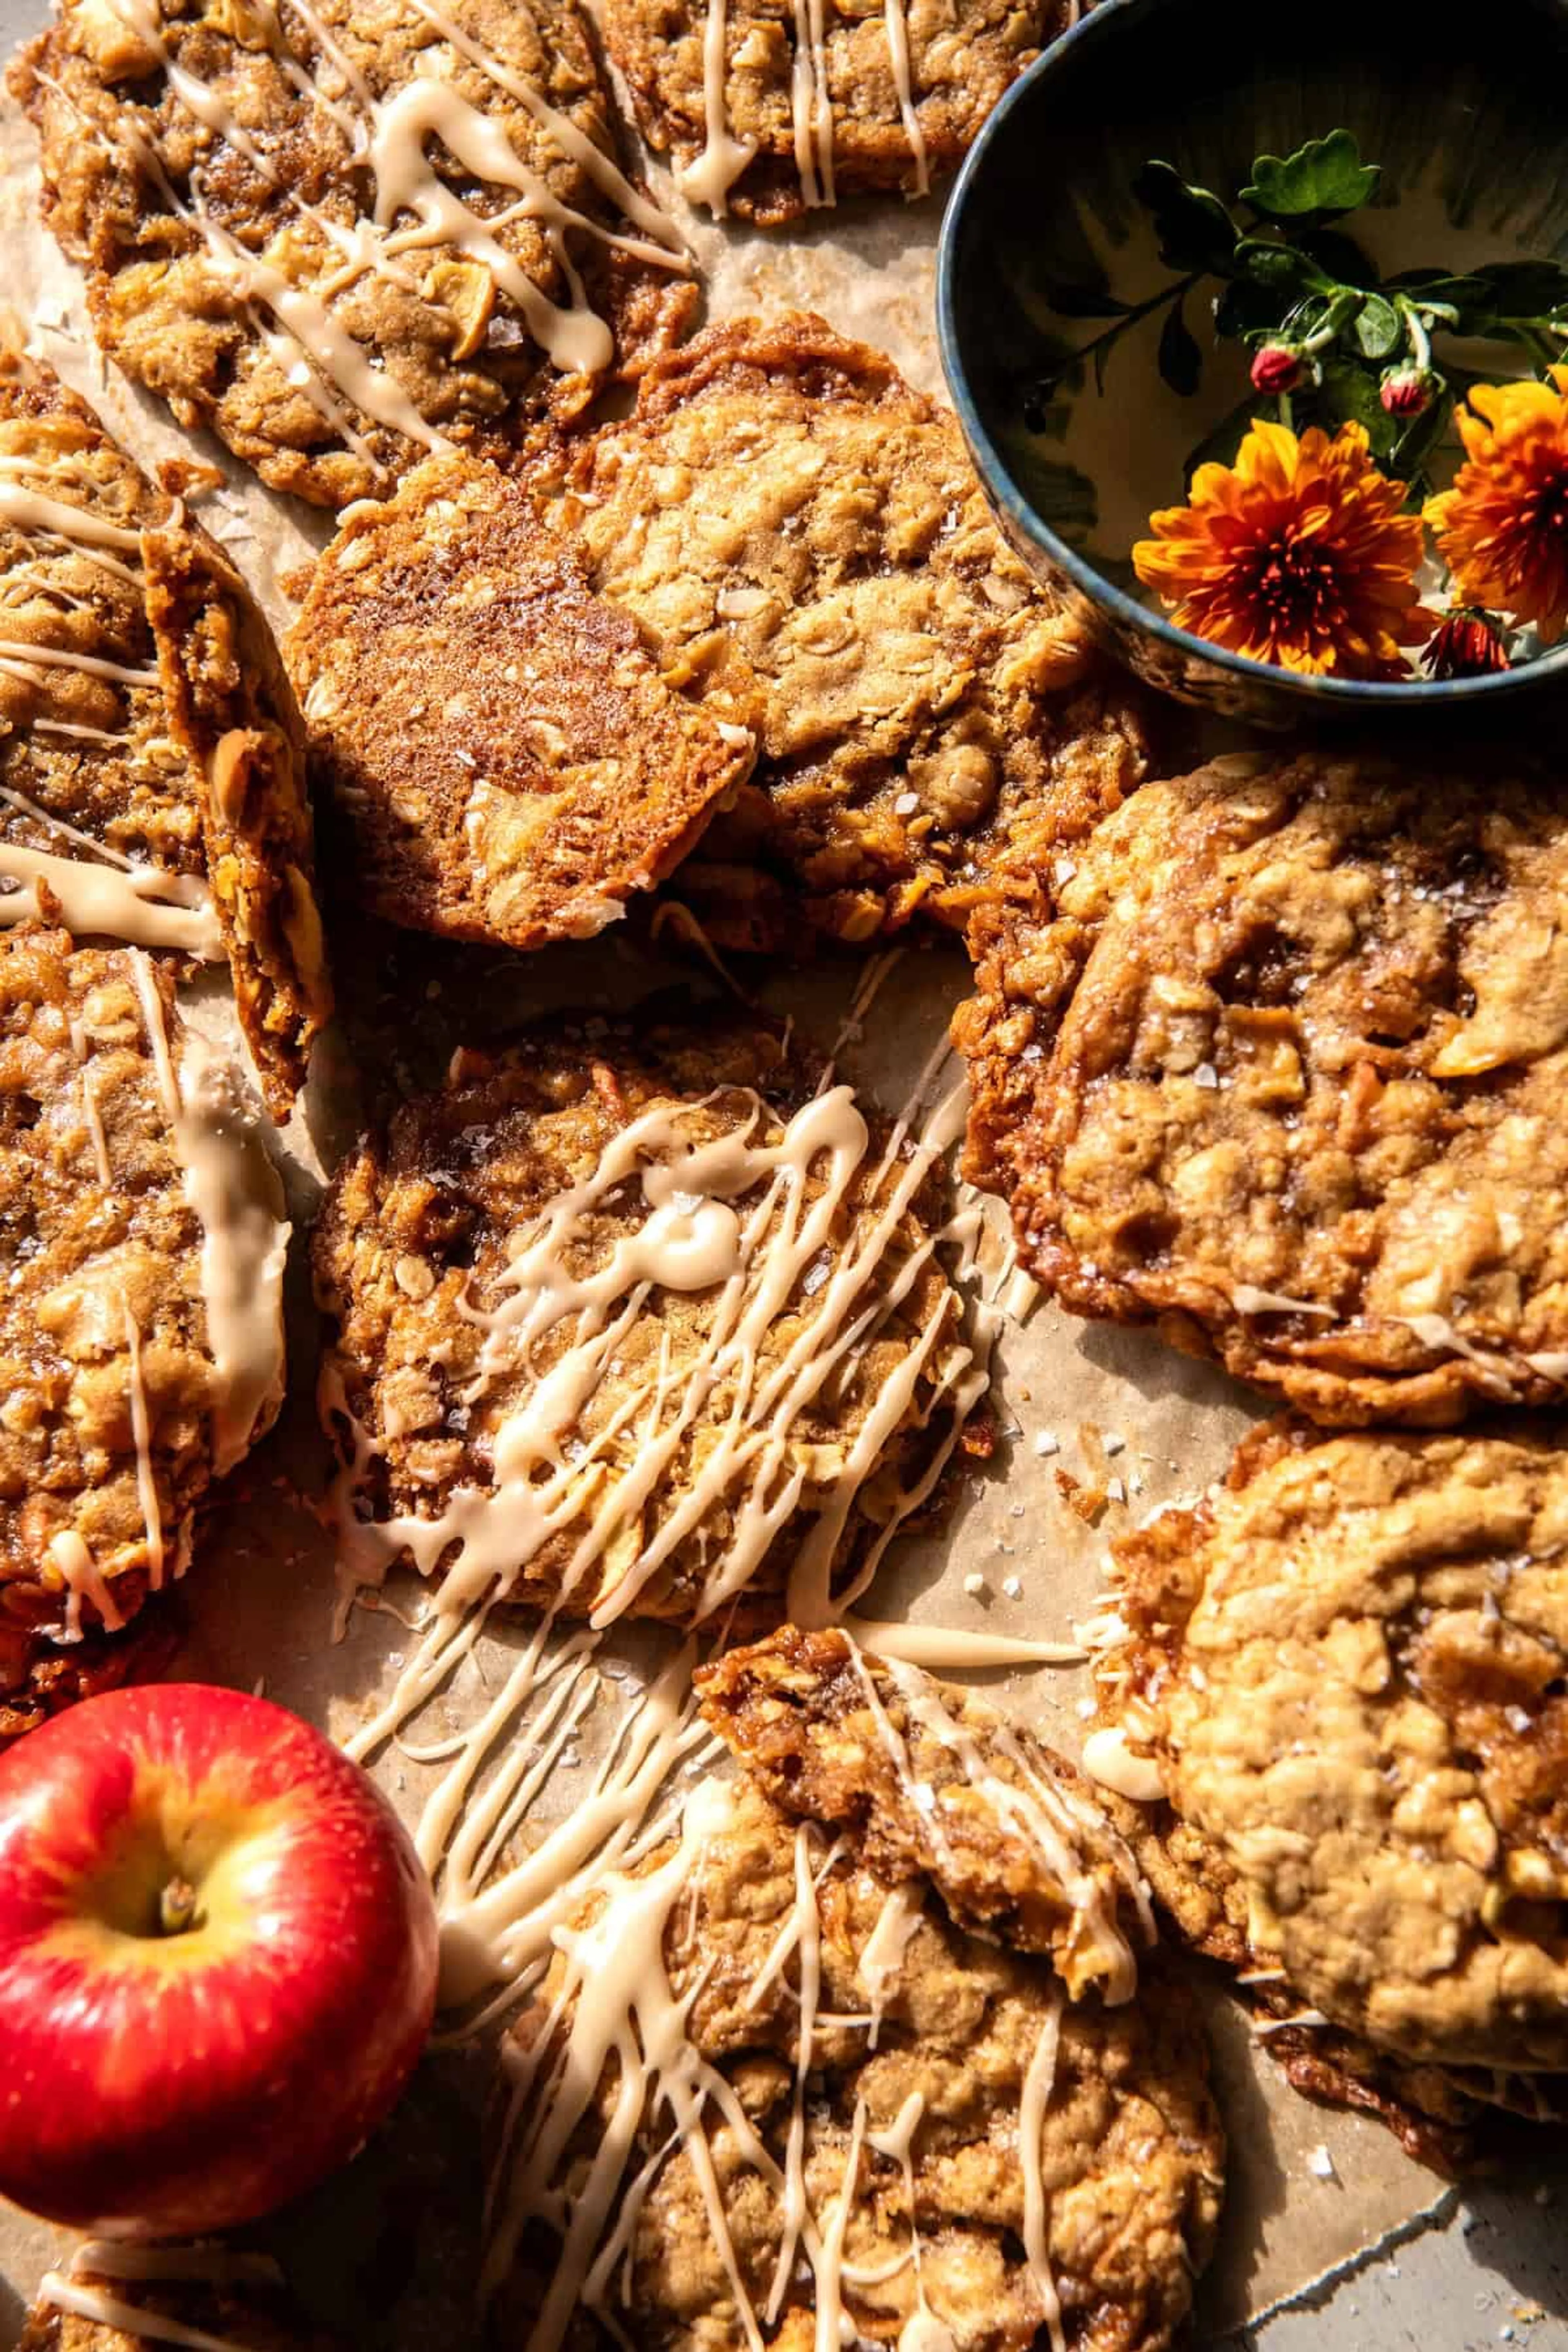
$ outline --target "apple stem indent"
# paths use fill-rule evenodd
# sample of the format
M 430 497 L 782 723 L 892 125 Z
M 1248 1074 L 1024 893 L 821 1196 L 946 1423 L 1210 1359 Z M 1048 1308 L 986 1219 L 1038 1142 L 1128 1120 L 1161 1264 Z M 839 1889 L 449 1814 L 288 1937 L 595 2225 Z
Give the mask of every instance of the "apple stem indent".
M 162 1933 L 170 1937 L 184 1933 L 199 1924 L 198 1900 L 195 1888 L 182 1875 L 176 1875 L 166 1882 L 161 1893 L 159 1909 L 159 1926 Z

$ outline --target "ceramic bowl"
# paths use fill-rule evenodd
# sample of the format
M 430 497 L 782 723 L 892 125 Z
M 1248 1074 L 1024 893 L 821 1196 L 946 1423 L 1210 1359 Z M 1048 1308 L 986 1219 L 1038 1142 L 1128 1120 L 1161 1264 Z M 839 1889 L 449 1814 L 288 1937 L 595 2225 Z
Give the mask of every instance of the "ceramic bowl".
M 1143 600 L 1128 558 L 1152 509 L 1180 502 L 1187 454 L 1247 392 L 1244 347 L 1215 339 L 1205 288 L 1189 297 L 1184 316 L 1204 358 L 1198 390 L 1180 395 L 1162 381 L 1155 357 L 1161 320 L 1153 316 L 1111 353 L 1100 391 L 1091 373 L 1026 425 L 1026 397 L 1068 343 L 1079 349 L 1101 322 L 1054 311 L 1049 289 L 1108 285 L 1132 302 L 1170 280 L 1132 183 L 1150 158 L 1230 200 L 1258 153 L 1286 154 L 1342 125 L 1384 173 L 1378 198 L 1352 225 L 1382 272 L 1568 255 L 1568 0 L 1495 0 L 1484 10 L 1432 9 L 1425 0 L 1370 0 L 1357 11 L 1263 9 L 1253 0 L 1103 0 L 1022 77 L 991 116 L 964 166 L 944 218 L 939 261 L 939 329 L 944 369 L 974 464 L 1003 530 L 1034 572 L 1068 595 L 1088 625 L 1132 670 L 1181 698 L 1270 727 L 1416 711 L 1448 721 L 1483 712 L 1492 720 L 1568 684 L 1568 649 L 1479 679 L 1381 684 L 1305 677 L 1235 656 L 1178 628 Z

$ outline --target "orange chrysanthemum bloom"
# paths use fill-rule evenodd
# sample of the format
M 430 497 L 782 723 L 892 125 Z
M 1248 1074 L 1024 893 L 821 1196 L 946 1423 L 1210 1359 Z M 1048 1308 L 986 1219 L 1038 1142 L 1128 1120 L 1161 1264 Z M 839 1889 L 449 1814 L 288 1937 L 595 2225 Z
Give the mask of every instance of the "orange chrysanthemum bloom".
M 1196 469 L 1187 506 L 1156 512 L 1149 519 L 1155 537 L 1133 547 L 1137 577 L 1159 593 L 1179 626 L 1256 660 L 1304 672 L 1382 680 L 1409 675 L 1399 648 L 1425 638 L 1432 623 L 1420 610 L 1413 577 L 1425 548 L 1421 520 L 1400 512 L 1405 486 L 1381 474 L 1371 460 L 1367 433 L 1358 423 L 1343 424 L 1332 439 L 1314 427 L 1300 437 L 1279 424 L 1255 421 L 1230 467 L 1212 462 Z
M 1456 602 L 1508 612 L 1521 625 L 1533 622 L 1544 645 L 1556 644 L 1568 619 L 1568 366 L 1550 369 L 1551 383 L 1528 381 L 1473 388 L 1456 416 L 1468 457 L 1450 489 L 1428 501 L 1424 516 L 1436 537 L 1437 551 L 1452 572 Z

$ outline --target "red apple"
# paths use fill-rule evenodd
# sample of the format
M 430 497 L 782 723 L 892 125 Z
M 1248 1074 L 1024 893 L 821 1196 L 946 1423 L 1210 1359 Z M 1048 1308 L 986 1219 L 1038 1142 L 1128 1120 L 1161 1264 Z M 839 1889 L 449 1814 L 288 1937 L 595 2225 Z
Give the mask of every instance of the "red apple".
M 325 1738 L 274 1704 L 217 1686 L 167 1685 L 117 1690 L 60 1714 L 0 1756 L 0 2192 L 46 2218 L 102 2234 L 145 2238 L 205 2233 L 252 2220 L 306 2189 L 355 2152 L 403 2089 L 427 2036 L 435 2002 L 438 1933 L 429 1885 L 405 1831 L 372 1782 Z

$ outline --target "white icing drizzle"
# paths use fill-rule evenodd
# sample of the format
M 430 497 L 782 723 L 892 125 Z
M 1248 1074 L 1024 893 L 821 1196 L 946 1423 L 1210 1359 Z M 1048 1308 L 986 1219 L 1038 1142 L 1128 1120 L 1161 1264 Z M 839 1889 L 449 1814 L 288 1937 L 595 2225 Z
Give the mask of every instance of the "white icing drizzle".
M 150 1415 L 142 1369 L 141 1333 L 127 1297 L 121 1292 L 122 1319 L 128 1354 L 130 1406 L 136 1458 L 138 1492 L 145 1528 L 149 1585 L 153 1591 L 161 1589 L 164 1580 L 165 1551 L 162 1518 L 152 1460 Z
M 101 1185 L 108 1190 L 113 1182 L 112 1170 L 84 1030 L 80 1022 L 73 1017 L 68 1024 L 68 1032 L 80 1072 L 80 1087 L 84 1115 L 93 1149 L 97 1172 Z
M 868 2034 L 868 2048 L 876 2050 L 888 1994 L 900 1979 L 907 1949 L 918 1928 L 923 1912 L 925 1891 L 923 1881 L 902 1882 L 889 1892 L 871 1931 L 858 1957 L 856 1977 L 867 1992 L 872 2020 Z M 873 2145 L 882 2146 L 874 2137 Z
M 717 218 L 728 213 L 728 192 L 757 152 L 755 141 L 737 141 L 731 133 L 727 103 L 727 0 L 708 0 L 703 45 L 705 142 L 700 154 L 678 173 L 678 185 L 689 202 L 706 204 Z
M 1146 1803 L 1159 1801 L 1164 1796 L 1163 1780 L 1158 1764 L 1153 1759 L 1138 1756 L 1129 1748 L 1124 1729 L 1120 1726 L 1097 1727 L 1085 1740 L 1082 1759 L 1085 1771 L 1102 1785 L 1131 1801 Z
M 186 2352 L 248 2352 L 237 2339 L 215 2335 L 144 2307 L 130 2304 L 92 2284 L 68 2279 L 51 2269 L 39 2283 L 38 2300 L 51 2307 L 135 2337 L 186 2347 Z
M 126 1622 L 113 1597 L 109 1580 L 104 1577 L 84 1538 L 74 1529 L 58 1531 L 46 1547 L 47 1558 L 68 1590 L 66 1624 L 58 1639 L 73 1642 L 82 1638 L 81 1611 L 84 1598 L 91 1601 L 106 1631 L 119 1631 Z
M 1086 1837 L 1113 1860 L 1126 1893 L 1137 1901 L 1148 1941 L 1153 1941 L 1153 1923 L 1135 1864 L 1102 1818 L 1035 1769 L 1014 1733 L 1002 1727 L 991 1735 L 993 1748 L 1011 1764 L 1017 1780 L 1005 1779 L 994 1769 L 973 1735 L 944 1704 L 938 1687 L 896 1661 L 885 1661 L 886 1670 L 898 1690 L 910 1721 L 957 1759 L 968 1783 L 1008 1828 L 1032 1844 L 1074 1913 L 1076 1928 L 1089 1938 L 1108 1961 L 1102 1994 L 1110 2006 L 1130 2000 L 1136 1989 L 1136 1961 L 1097 1877 L 1081 1866 L 1078 1847 Z M 913 1801 L 935 1836 L 941 1832 L 942 1792 L 926 1787 L 927 1804 L 921 1804 L 906 1753 L 903 1768 Z
M 1071 1665 L 1082 1663 L 1088 1654 L 1080 1644 L 1035 1640 L 942 1626 L 866 1619 L 850 1612 L 841 1619 L 845 1630 L 863 1647 L 887 1658 L 928 1669 L 958 1671 L 1033 1664 Z
M 884 22 L 900 116 L 910 147 L 916 168 L 914 195 L 925 195 L 930 186 L 926 142 L 913 95 L 905 0 L 884 0 Z
M 1331 1307 L 1247 1284 L 1236 1284 L 1231 1292 L 1232 1303 L 1238 1313 L 1245 1315 L 1276 1313 L 1323 1318 L 1329 1320 L 1335 1320 L 1335 1310 Z
M 0 475 L 0 521 L 31 535 L 44 534 L 87 547 L 117 550 L 140 557 L 141 533 L 117 524 L 90 510 L 22 487 L 12 479 Z
M 1066 2352 L 1061 2308 L 1050 2263 L 1048 2245 L 1048 2202 L 1042 2166 L 1044 2124 L 1055 2083 L 1062 2010 L 1061 1994 L 1057 1989 L 1049 2014 L 1043 2024 L 1026 2076 L 1020 2105 L 1018 2134 L 1024 2188 L 1023 2237 L 1028 2265 L 1038 2291 L 1053 2352 Z
M 40 917 L 37 883 L 44 882 L 58 903 L 59 919 L 74 937 L 112 937 L 135 946 L 175 950 L 206 961 L 222 961 L 225 952 L 221 931 L 207 890 L 197 879 L 155 867 L 89 864 L 0 840 L 0 877 L 21 886 L 0 895 L 0 929 Z
M 11 675 L 24 677 L 30 667 L 58 667 L 74 669 L 89 676 L 132 688 L 158 686 L 159 678 L 155 667 L 130 666 L 68 649 L 45 646 L 27 641 L 0 638 L 0 667 Z
M 0 800 L 19 813 L 29 816 L 63 838 L 88 851 L 89 855 L 129 872 L 135 870 L 132 860 L 109 845 L 99 841 L 16 790 L 0 785 Z M 122 739 L 104 734 L 102 740 L 113 743 Z M 95 734 L 100 730 L 83 730 Z
M 161 998 L 145 954 L 132 949 L 132 966 L 163 1102 L 183 1172 L 184 1195 L 203 1231 L 199 1276 L 214 1374 L 212 1428 L 215 1475 L 221 1475 L 245 1456 L 261 1418 L 281 1393 L 284 1368 L 282 1278 L 291 1226 L 282 1214 L 281 1189 L 258 1130 L 243 1105 L 231 1066 L 202 1038 L 186 1035 L 178 1076 L 174 1069 Z
M 834 121 L 825 46 L 825 0 L 793 0 L 795 37 L 791 92 L 795 154 L 804 202 L 807 209 L 832 206 L 836 202 L 834 173 Z

